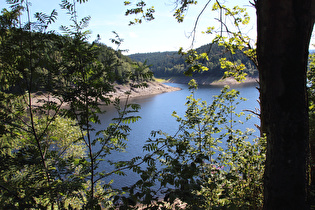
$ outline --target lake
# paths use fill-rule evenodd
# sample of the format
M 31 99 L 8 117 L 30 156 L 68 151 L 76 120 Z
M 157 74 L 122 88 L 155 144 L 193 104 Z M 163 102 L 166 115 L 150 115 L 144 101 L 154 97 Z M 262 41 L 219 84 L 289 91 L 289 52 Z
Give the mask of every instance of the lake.
M 183 90 L 144 97 L 132 98 L 129 103 L 136 103 L 141 105 L 141 109 L 138 114 L 141 118 L 139 121 L 130 125 L 132 129 L 127 143 L 128 147 L 124 153 L 113 153 L 108 157 L 112 160 L 127 160 L 133 157 L 144 154 L 142 148 L 144 144 L 149 137 L 152 130 L 161 130 L 171 135 L 176 133 L 178 129 L 178 124 L 175 118 L 170 115 L 175 111 L 176 111 L 178 115 L 183 116 L 186 110 L 186 97 L 190 95 L 190 92 L 187 85 L 183 84 L 169 83 L 165 83 L 168 85 L 181 88 Z M 248 99 L 248 100 L 240 103 L 237 110 L 241 111 L 246 109 L 249 110 L 254 110 L 259 107 L 257 100 L 259 96 L 258 90 L 256 88 L 258 84 L 244 84 L 242 85 L 232 86 L 230 87 L 240 91 L 240 96 Z M 195 97 L 207 101 L 208 105 L 212 100 L 213 96 L 220 94 L 222 87 L 205 85 L 200 85 L 195 93 Z M 134 183 L 137 179 L 138 175 L 131 172 L 127 172 L 127 176 L 115 176 L 110 177 L 114 179 L 113 187 L 122 187 Z M 117 117 L 117 113 L 113 107 L 106 107 L 107 113 L 101 116 L 102 125 L 97 125 L 96 130 L 100 129 L 109 124 L 111 118 Z M 259 120 L 256 116 L 249 121 L 244 126 L 255 129 L 254 124 L 259 124 Z M 108 164 L 102 167 L 111 168 Z M 259 133 L 257 130 L 256 134 L 258 137 Z

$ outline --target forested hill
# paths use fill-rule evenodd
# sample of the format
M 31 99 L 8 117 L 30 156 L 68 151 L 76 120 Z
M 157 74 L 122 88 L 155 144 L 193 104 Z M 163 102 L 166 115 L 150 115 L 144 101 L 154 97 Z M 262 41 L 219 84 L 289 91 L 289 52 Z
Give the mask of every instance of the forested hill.
M 56 88 L 53 86 L 60 86 L 64 78 L 59 77 L 72 74 L 80 67 L 86 70 L 92 67 L 98 72 L 100 78 L 109 83 L 114 84 L 114 83 L 123 84 L 133 81 L 139 81 L 150 80 L 150 69 L 144 66 L 139 62 L 135 62 L 128 57 L 106 45 L 98 42 L 89 43 L 83 40 L 79 40 L 69 36 L 51 33 L 30 32 L 13 28 L 9 37 L 7 34 L 8 32 L 4 30 L 0 33 L 0 40 L 3 48 L 0 53 L 0 66 L 4 66 L 13 68 L 19 64 L 16 64 L 16 58 L 23 59 L 23 65 L 27 64 L 28 59 L 27 49 L 29 42 L 29 37 L 31 37 L 34 48 L 32 52 L 38 58 L 30 63 L 34 66 L 24 68 L 31 68 L 36 70 L 36 83 L 34 78 L 34 83 L 32 89 L 32 93 L 41 90 L 48 91 Z M 11 91 L 16 91 L 22 89 L 16 87 L 16 84 L 23 84 L 28 82 L 23 75 L 21 78 L 17 76 L 15 83 L 7 85 Z M 51 79 L 47 79 L 47 73 Z M 77 53 L 80 49 L 83 52 Z M 85 66 L 81 62 L 86 62 Z
M 139 62 L 135 62 L 130 58 L 127 56 L 123 55 L 120 51 L 116 51 L 113 49 L 103 44 L 97 44 L 100 49 L 99 60 L 103 65 L 108 67 L 109 69 L 108 73 L 112 74 L 110 78 L 111 78 L 116 82 L 120 84 L 126 83 L 130 80 L 132 79 L 133 80 L 140 81 L 148 79 L 149 78 L 142 78 L 142 77 L 150 72 L 150 69 L 145 66 L 143 66 L 143 64 Z
M 153 65 L 149 68 L 153 71 L 155 77 L 162 78 L 171 78 L 183 76 L 184 71 L 189 67 L 185 62 L 185 57 L 179 55 L 177 51 L 170 51 L 168 52 L 164 52 L 142 53 L 129 55 L 130 58 L 136 61 L 144 62 L 148 65 Z M 221 69 L 219 61 L 220 58 L 226 58 L 229 60 L 234 61 L 245 64 L 246 68 L 246 73 L 250 76 L 254 77 L 258 75 L 258 73 L 254 65 L 246 56 L 239 52 L 233 55 L 233 56 L 225 50 L 225 48 L 216 44 L 208 44 L 195 49 L 199 53 L 207 53 L 210 61 L 199 61 L 208 67 L 210 71 L 195 74 L 194 77 L 198 78 L 202 78 L 211 81 L 219 79 L 223 76 L 225 70 Z

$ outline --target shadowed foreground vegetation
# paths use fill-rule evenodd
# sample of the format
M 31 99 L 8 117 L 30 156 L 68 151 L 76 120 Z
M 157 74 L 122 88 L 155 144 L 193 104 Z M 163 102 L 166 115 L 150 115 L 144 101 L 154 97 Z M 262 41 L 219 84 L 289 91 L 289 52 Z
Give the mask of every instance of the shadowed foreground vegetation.
M 185 116 L 172 113 L 179 125 L 177 132 L 172 136 L 162 131 L 153 131 L 143 147 L 144 153 L 129 160 L 116 162 L 109 159 L 107 155 L 124 151 L 127 145 L 128 136 L 132 131 L 128 125 L 141 119 L 137 114 L 141 106 L 129 103 L 129 90 L 124 103 L 108 94 L 114 91 L 114 83 L 126 84 L 132 87 L 144 87 L 153 76 L 146 62 L 133 62 L 119 51 L 115 51 L 100 43 L 98 39 L 91 43 L 87 41 L 89 34 L 85 29 L 90 18 L 86 17 L 79 20 L 75 7 L 80 1 L 61 1 L 61 8 L 66 11 L 71 22 L 70 26 L 62 26 L 63 36 L 47 30 L 49 25 L 56 20 L 57 14 L 54 9 L 49 15 L 40 12 L 35 14 L 36 22 L 31 22 L 28 1 L 9 1 L 11 9 L 3 9 L 0 18 L 0 159 L 0 207 L 6 209 L 135 209 L 139 207 L 147 209 L 155 209 L 180 208 L 182 203 L 188 209 L 262 209 L 264 205 L 272 205 L 265 195 L 271 192 L 265 190 L 266 166 L 277 159 L 266 159 L 266 154 L 273 155 L 272 151 L 279 149 L 272 144 L 266 112 L 253 113 L 262 118 L 261 136 L 253 135 L 253 129 L 240 130 L 237 125 L 245 123 L 252 116 L 236 112 L 236 106 L 245 99 L 241 98 L 238 91 L 224 87 L 219 95 L 213 97 L 213 101 L 209 104 L 193 96 L 198 86 L 196 80 L 191 80 L 189 84 L 191 95 L 187 97 Z M 164 65 L 159 64 L 151 67 L 156 76 L 178 75 L 183 72 L 188 76 L 194 75 L 224 77 L 232 76 L 241 81 L 248 74 L 256 75 L 257 60 L 256 52 L 249 39 L 241 33 L 229 31 L 229 38 L 218 35 L 211 44 L 197 50 L 179 51 L 182 57 L 177 57 L 175 62 L 169 61 Z M 314 79 L 314 56 L 309 60 L 308 81 L 310 135 L 311 147 L 314 143 Z M 237 29 L 249 22 L 249 18 L 245 10 L 239 7 L 228 8 L 216 1 L 213 6 L 214 11 L 224 10 Z M 139 174 L 139 178 L 132 185 L 116 189 L 111 186 L 112 181 L 104 182 L 105 178 L 113 174 L 124 175 L 127 169 Z M 99 104 L 115 106 L 118 116 L 106 127 L 96 131 L 94 125 L 100 123 L 99 116 L 104 113 Z M 183 15 L 191 1 L 181 1 L 174 17 L 179 21 L 183 21 Z M 268 103 L 268 80 L 264 77 L 261 84 L 264 102 L 261 108 L 266 108 Z M 34 94 L 48 94 L 41 101 L 41 106 L 34 106 Z M 207 53 L 206 47 L 222 53 L 228 57 L 217 57 Z M 146 5 L 140 2 L 135 10 L 126 10 L 130 14 L 140 13 Z M 19 22 L 22 15 L 26 15 L 29 20 L 25 23 Z M 143 18 L 150 18 L 154 10 L 148 10 Z M 122 40 L 117 35 L 112 41 L 120 45 Z M 104 162 L 113 166 L 113 170 L 103 167 Z M 268 177 L 276 177 L 279 175 L 268 172 Z M 284 104 L 287 109 L 292 113 L 289 104 Z M 309 185 L 304 183 L 304 190 L 309 189 Z M 64 103 L 68 104 L 67 109 L 62 108 Z M 297 200 L 303 198 L 304 194 L 298 196 Z M 263 58 L 260 64 L 265 68 Z M 208 33 L 213 33 L 210 27 Z

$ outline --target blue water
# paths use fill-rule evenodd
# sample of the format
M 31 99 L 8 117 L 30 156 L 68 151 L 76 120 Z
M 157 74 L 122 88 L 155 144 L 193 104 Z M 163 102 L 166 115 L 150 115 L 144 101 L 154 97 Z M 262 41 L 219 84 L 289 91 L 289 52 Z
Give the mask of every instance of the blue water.
M 170 115 L 175 111 L 176 111 L 178 115 L 183 116 L 186 110 L 186 97 L 191 94 L 188 89 L 188 85 L 172 83 L 167 83 L 167 85 L 181 88 L 183 90 L 150 96 L 135 98 L 131 99 L 129 103 L 136 103 L 141 105 L 141 109 L 137 115 L 141 116 L 141 119 L 137 122 L 130 125 L 132 130 L 129 136 L 129 140 L 127 143 L 128 146 L 125 153 L 114 153 L 107 157 L 113 160 L 128 160 L 133 157 L 143 155 L 144 153 L 142 148 L 144 144 L 149 137 L 152 130 L 161 130 L 171 135 L 175 134 L 178 129 L 178 124 L 175 118 Z M 245 109 L 250 110 L 254 110 L 259 107 L 257 100 L 259 96 L 256 84 L 246 85 L 231 87 L 240 91 L 241 96 L 247 98 L 248 100 L 243 102 L 238 106 L 237 110 L 241 111 Z M 195 94 L 195 98 L 200 98 L 208 102 L 208 105 L 212 100 L 214 95 L 220 94 L 222 87 L 214 86 L 208 86 L 204 85 L 199 87 Z M 113 187 L 120 187 L 132 184 L 137 180 L 138 175 L 127 171 L 127 176 L 122 176 L 114 175 L 109 178 L 114 179 Z M 101 116 L 102 125 L 97 125 L 99 129 L 107 125 L 113 117 L 117 117 L 116 111 L 111 107 L 107 107 L 107 113 Z M 255 128 L 254 124 L 259 124 L 259 120 L 257 117 L 253 117 L 250 121 L 243 125 L 250 128 Z M 101 167 L 111 168 L 108 164 Z M 257 131 L 256 133 L 257 137 L 259 134 Z

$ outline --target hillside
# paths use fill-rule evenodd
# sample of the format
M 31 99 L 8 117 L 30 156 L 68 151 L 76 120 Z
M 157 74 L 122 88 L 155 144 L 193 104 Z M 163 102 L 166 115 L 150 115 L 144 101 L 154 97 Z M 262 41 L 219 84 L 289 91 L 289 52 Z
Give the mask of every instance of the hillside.
M 128 83 L 130 79 L 131 80 L 140 81 L 149 79 L 150 81 L 150 78 L 144 78 L 139 75 L 144 75 L 150 72 L 150 69 L 144 66 L 143 64 L 138 62 L 134 62 L 132 59 L 127 56 L 123 55 L 120 51 L 116 51 L 113 49 L 103 44 L 97 44 L 100 49 L 99 60 L 103 65 L 111 68 L 108 68 L 108 74 L 109 74 L 112 81 L 113 82 L 118 82 L 116 83 L 121 84 Z
M 150 69 L 154 74 L 155 77 L 162 78 L 170 78 L 174 81 L 179 82 L 186 82 L 191 78 L 186 78 L 183 76 L 185 71 L 190 67 L 185 63 L 185 57 L 181 56 L 175 51 L 170 51 L 168 52 L 164 52 L 142 53 L 129 55 L 129 58 L 143 63 L 146 61 L 146 65 L 151 65 Z M 233 55 L 233 56 L 222 47 L 215 44 L 208 44 L 195 49 L 199 53 L 208 53 L 209 61 L 204 60 L 200 62 L 208 67 L 210 71 L 193 74 L 193 77 L 203 83 L 215 81 L 221 79 L 223 75 L 225 70 L 221 69 L 219 61 L 220 58 L 225 58 L 241 63 L 245 64 L 246 68 L 245 72 L 251 77 L 257 77 L 258 73 L 254 65 L 246 56 L 239 52 Z

